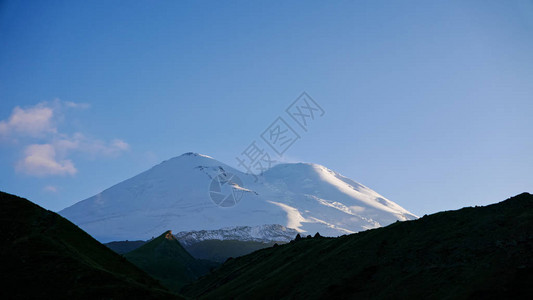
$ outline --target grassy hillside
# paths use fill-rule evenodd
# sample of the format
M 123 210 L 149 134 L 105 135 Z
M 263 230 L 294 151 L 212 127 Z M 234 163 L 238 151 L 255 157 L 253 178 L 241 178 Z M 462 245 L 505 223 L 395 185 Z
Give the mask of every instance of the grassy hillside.
M 138 248 L 146 243 L 146 241 L 138 240 L 136 241 L 117 241 L 106 243 L 104 245 L 119 254 L 124 254 L 132 251 Z
M 249 255 L 230 260 L 214 272 L 183 289 L 186 296 L 205 298 L 289 298 L 312 299 L 322 298 L 401 299 L 409 298 L 422 299 L 499 299 L 503 298 L 533 299 L 533 206 L 533 196 L 525 193 L 500 203 L 484 207 L 468 208 L 434 214 L 415 221 L 398 222 L 386 227 L 335 238 L 320 238 L 304 239 L 288 244 L 257 251 Z
M 23 198 L 0 192 L 0 263 L 2 270 L 0 277 L 2 284 L 0 291 L 0 299 L 112 299 L 112 298 L 173 299 L 180 298 L 169 292 L 157 282 L 125 259 L 98 242 L 86 233 L 67 220 L 55 213 L 44 209 Z
M 173 235 L 171 231 L 167 231 L 160 236 L 150 241 L 138 248 L 124 255 L 124 257 L 155 278 L 171 290 L 178 291 L 184 285 L 191 282 L 200 276 L 208 273 L 210 269 L 220 264 L 204 260 L 197 260 L 187 252 Z
M 232 258 L 242 256 L 251 253 L 255 251 L 273 246 L 277 242 L 267 242 L 267 243 L 251 241 L 225 240 L 204 240 L 193 244 L 184 246 L 185 250 L 193 256 L 194 258 L 208 260 L 222 263 L 232 256 Z M 116 241 L 103 244 L 119 254 L 125 254 L 134 250 L 147 243 L 146 241 Z M 284 242 L 278 242 L 278 244 L 284 244 Z
M 204 240 L 184 247 L 193 257 L 200 259 L 205 259 L 218 262 L 223 262 L 232 257 L 237 257 L 245 255 L 261 249 L 267 248 L 272 246 L 276 243 L 274 242 L 267 243 L 250 241 L 226 240 Z

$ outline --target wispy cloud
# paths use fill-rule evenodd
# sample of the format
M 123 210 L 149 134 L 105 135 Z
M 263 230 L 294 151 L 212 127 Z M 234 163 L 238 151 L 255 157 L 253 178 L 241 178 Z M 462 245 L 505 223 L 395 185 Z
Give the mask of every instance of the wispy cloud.
M 69 156 L 74 153 L 81 153 L 93 158 L 102 156 L 109 157 L 115 157 L 131 148 L 128 143 L 120 139 L 114 139 L 110 141 L 106 141 L 96 138 L 87 136 L 79 131 L 73 134 L 62 133 L 58 126 L 66 117 L 66 111 L 70 109 L 88 109 L 90 104 L 56 100 L 48 102 L 42 102 L 35 105 L 23 108 L 18 106 L 14 108 L 11 114 L 6 120 L 0 121 L 0 138 L 6 140 L 17 141 L 17 146 L 23 147 L 23 156 L 16 164 L 16 171 L 28 175 L 41 177 L 63 175 L 74 175 L 78 171 Z
M 43 191 L 51 193 L 55 193 L 59 190 L 58 189 L 56 186 L 48 185 L 43 188 Z
M 61 103 L 65 106 L 69 108 L 73 108 L 86 109 L 90 108 L 90 104 L 86 103 L 80 103 L 68 101 L 61 101 Z
M 61 138 L 56 140 L 52 143 L 57 150 L 62 154 L 65 155 L 72 151 L 82 152 L 91 155 L 92 157 L 101 156 L 115 157 L 125 151 L 129 150 L 130 148 L 129 144 L 120 139 L 114 139 L 108 142 L 99 139 L 87 137 L 83 134 L 78 132 L 71 136 L 64 136 Z

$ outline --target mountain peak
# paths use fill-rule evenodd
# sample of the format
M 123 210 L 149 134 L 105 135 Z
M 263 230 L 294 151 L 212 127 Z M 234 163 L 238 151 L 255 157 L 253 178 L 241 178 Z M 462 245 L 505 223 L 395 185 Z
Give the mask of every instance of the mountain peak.
M 101 241 L 146 239 L 171 229 L 177 232 L 186 231 L 217 230 L 221 228 L 239 226 L 258 226 L 268 224 L 279 224 L 297 231 L 312 234 L 319 232 L 324 236 L 336 236 L 386 225 L 399 220 L 407 220 L 417 218 L 398 205 L 365 186 L 354 181 L 321 165 L 309 163 L 290 163 L 276 165 L 264 172 L 261 180 L 255 181 L 253 177 L 206 155 L 190 152 L 163 162 L 94 196 L 65 209 L 60 212 Z M 221 207 L 217 201 L 223 197 L 234 200 L 235 206 Z M 233 181 L 223 181 L 227 177 Z
M 180 157 L 188 156 L 199 157 L 203 157 L 213 159 L 213 158 L 207 155 L 202 154 L 194 152 L 189 152 L 185 153 L 179 156 Z
M 167 231 L 163 234 L 165 239 L 170 240 L 176 240 L 176 239 L 172 233 L 172 232 L 173 231 L 169 230 Z
M 160 281 L 164 285 L 174 291 L 178 291 L 184 284 L 189 283 L 198 277 L 208 272 L 209 266 L 203 262 L 197 261 L 187 252 L 176 238 L 172 235 L 172 231 L 166 230 L 163 234 L 132 251 L 125 254 L 124 257 L 141 269 Z
M 226 167 L 226 165 L 217 160 L 210 156 L 194 152 L 188 152 L 182 154 L 163 161 L 159 164 L 153 167 L 159 169 L 168 169 L 167 171 L 185 168 L 194 168 L 199 166 L 203 166 L 216 167 L 221 166 Z

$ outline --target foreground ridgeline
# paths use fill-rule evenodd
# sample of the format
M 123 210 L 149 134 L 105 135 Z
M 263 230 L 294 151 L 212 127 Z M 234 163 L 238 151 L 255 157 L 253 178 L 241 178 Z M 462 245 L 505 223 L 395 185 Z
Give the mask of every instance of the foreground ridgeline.
M 443 212 L 424 217 L 415 221 L 400 222 L 384 227 L 337 238 L 303 238 L 291 243 L 257 251 L 249 255 L 229 260 L 214 272 L 182 290 L 185 295 L 195 298 L 234 298 L 253 299 L 262 298 L 337 299 L 341 298 L 362 299 L 533 299 L 533 196 L 525 193 L 494 205 Z
M 525 193 L 493 205 L 438 213 L 412 221 L 397 222 L 388 226 L 334 238 L 306 233 L 285 244 L 277 244 L 239 257 L 229 258 L 223 263 L 199 259 L 190 254 L 170 231 L 146 242 L 142 241 L 112 243 L 108 245 L 125 254 L 121 256 L 97 241 L 67 220 L 24 199 L 0 191 L 0 263 L 2 267 L 0 299 L 181 299 L 177 292 L 194 299 L 347 299 L 533 299 L 533 195 Z M 213 240 L 200 240 L 187 246 L 200 245 L 204 255 L 216 250 L 235 252 L 234 248 L 258 241 Z
M 0 299 L 181 299 L 168 291 L 154 279 L 143 272 L 125 259 L 97 241 L 67 220 L 55 213 L 44 209 L 23 198 L 0 192 L 0 259 L 2 288 L 0 290 Z

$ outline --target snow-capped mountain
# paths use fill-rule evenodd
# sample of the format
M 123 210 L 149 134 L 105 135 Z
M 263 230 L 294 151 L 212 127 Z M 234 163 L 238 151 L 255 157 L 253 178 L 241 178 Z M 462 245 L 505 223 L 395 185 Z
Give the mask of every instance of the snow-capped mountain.
M 185 246 L 206 240 L 237 240 L 242 241 L 267 242 L 288 242 L 293 239 L 299 233 L 294 229 L 277 224 L 267 224 L 269 225 L 251 226 L 240 226 L 228 227 L 216 230 L 184 231 L 175 234 L 175 237 Z
M 96 195 L 62 210 L 60 214 L 72 221 L 100 241 L 148 239 L 170 229 L 174 232 L 200 230 L 215 230 L 226 227 L 279 224 L 305 234 L 313 234 L 317 232 L 325 236 L 336 236 L 390 224 L 398 220 L 402 221 L 417 218 L 413 214 L 368 188 L 320 165 L 304 163 L 279 164 L 267 170 L 260 176 L 256 177 L 239 171 L 208 156 L 194 153 L 187 153 L 163 162 L 144 172 L 107 189 Z

